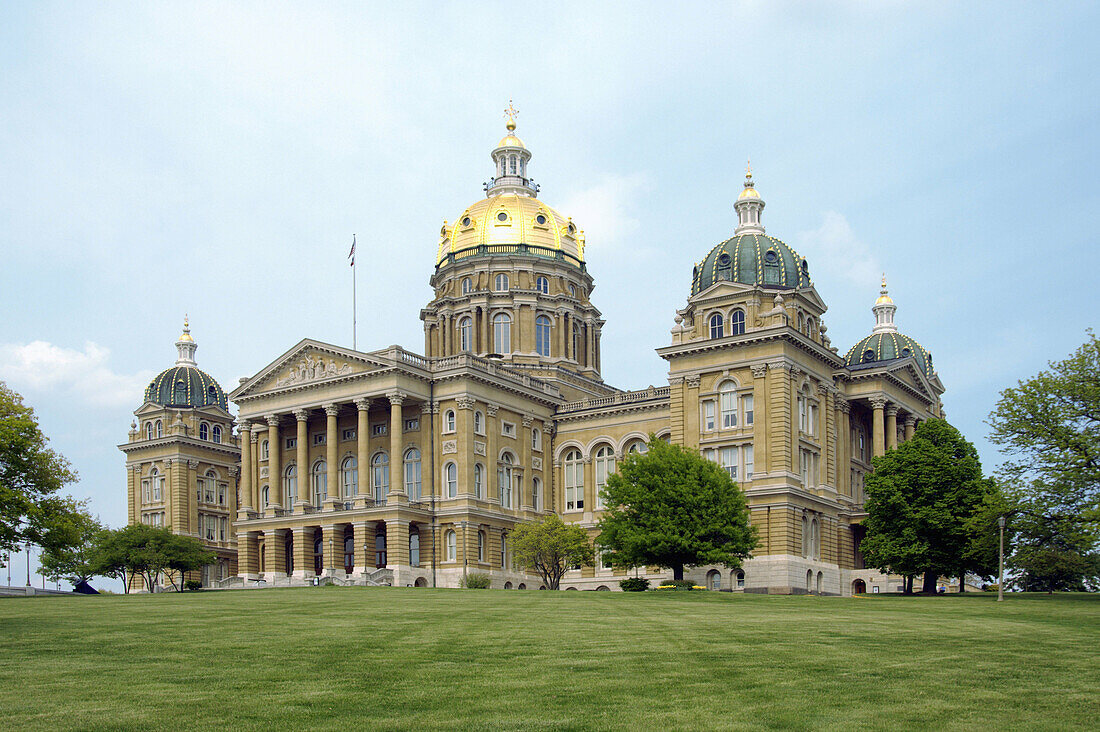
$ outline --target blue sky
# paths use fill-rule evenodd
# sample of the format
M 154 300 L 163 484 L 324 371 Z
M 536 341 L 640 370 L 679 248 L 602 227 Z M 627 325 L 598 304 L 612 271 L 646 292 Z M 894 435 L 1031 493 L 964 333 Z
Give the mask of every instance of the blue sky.
M 1000 391 L 1072 351 L 1096 323 L 1098 206 L 1099 6 L 1093 3 L 725 3 L 240 4 L 4 3 L 0 12 L 0 376 L 37 409 L 45 432 L 82 475 L 72 489 L 113 526 L 125 522 L 123 441 L 147 380 L 173 362 L 182 316 L 189 312 L 200 364 L 228 389 L 305 336 L 350 346 L 351 292 L 346 256 L 352 233 L 359 235 L 359 346 L 376 349 L 395 343 L 423 350 L 419 308 L 426 303 L 440 224 L 480 197 L 509 98 L 520 110 L 518 132 L 534 153 L 531 169 L 547 201 L 586 229 L 595 303 L 604 312 L 604 376 L 617 387 L 638 388 L 665 382 L 666 368 L 652 350 L 668 343 L 674 314 L 689 294 L 692 264 L 732 232 L 746 157 L 751 157 L 767 228 L 809 258 L 833 343 L 843 351 L 870 330 L 880 271 L 887 274 L 900 328 L 934 352 L 949 418 L 978 446 L 988 469 L 998 462 L 984 422 Z

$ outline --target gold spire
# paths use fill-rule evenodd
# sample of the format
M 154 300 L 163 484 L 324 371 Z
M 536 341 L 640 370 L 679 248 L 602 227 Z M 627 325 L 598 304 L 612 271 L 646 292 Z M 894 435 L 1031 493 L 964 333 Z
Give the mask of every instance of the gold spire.
M 513 105 L 512 99 L 510 99 L 508 108 L 504 110 L 507 120 L 506 127 L 510 132 L 515 130 L 516 126 L 515 118 L 519 112 Z
M 877 305 L 886 304 L 892 304 L 893 302 L 888 294 L 886 282 L 886 276 L 884 272 L 882 275 L 880 295 L 875 304 Z
M 742 200 L 748 198 L 754 198 L 758 199 L 760 197 L 754 187 L 751 170 L 751 159 L 747 160 L 745 180 L 743 186 L 745 187 L 738 197 L 738 200 Z
M 189 322 L 187 314 L 185 314 L 183 332 L 178 341 L 187 342 L 192 342 L 193 340 L 189 332 Z

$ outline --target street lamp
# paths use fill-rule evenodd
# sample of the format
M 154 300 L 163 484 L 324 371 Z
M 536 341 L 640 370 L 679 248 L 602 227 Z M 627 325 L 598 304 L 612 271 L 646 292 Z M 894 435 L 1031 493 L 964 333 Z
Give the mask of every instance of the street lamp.
M 1003 601 L 1004 565 L 1004 530 L 1006 523 L 1006 517 L 1003 515 L 998 518 L 999 534 L 999 565 L 998 602 Z

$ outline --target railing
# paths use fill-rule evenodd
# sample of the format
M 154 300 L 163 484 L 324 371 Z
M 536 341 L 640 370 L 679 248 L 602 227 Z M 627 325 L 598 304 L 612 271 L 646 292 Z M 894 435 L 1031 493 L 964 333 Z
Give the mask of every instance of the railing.
M 437 264 L 437 269 L 463 259 L 503 254 L 528 255 L 546 259 L 552 259 L 567 262 L 585 271 L 586 267 L 584 261 L 561 250 L 522 243 L 514 244 L 480 245 L 449 253 Z
M 612 396 L 586 399 L 563 404 L 559 409 L 559 413 L 594 408 L 648 401 L 668 398 L 670 393 L 670 386 L 654 387 L 643 390 L 621 392 Z
M 453 368 L 470 368 L 511 381 L 543 392 L 554 396 L 558 396 L 558 390 L 551 385 L 539 379 L 510 368 L 494 361 L 471 354 L 466 353 L 430 359 L 432 370 L 436 371 Z

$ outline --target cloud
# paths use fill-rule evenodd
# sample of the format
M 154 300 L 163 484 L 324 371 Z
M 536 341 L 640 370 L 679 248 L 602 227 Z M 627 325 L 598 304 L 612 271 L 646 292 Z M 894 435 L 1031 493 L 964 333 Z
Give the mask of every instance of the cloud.
M 132 406 L 139 403 L 144 388 L 155 374 L 151 371 L 142 371 L 132 374 L 115 373 L 109 366 L 110 350 L 88 341 L 81 350 L 60 347 L 44 341 L 35 341 L 25 344 L 0 344 L 0 378 L 16 391 L 34 393 L 51 393 L 98 407 Z
M 812 274 L 816 280 L 821 272 L 854 284 L 866 285 L 877 282 L 882 271 L 880 265 L 867 244 L 857 238 L 846 218 L 840 213 L 829 211 L 824 214 L 823 222 L 819 228 L 799 233 L 796 238 L 799 253 L 808 258 L 815 270 Z
M 649 175 L 637 173 L 628 175 L 606 175 L 595 186 L 567 195 L 557 208 L 565 215 L 570 216 L 584 232 L 588 245 L 599 247 L 601 253 L 608 253 L 627 240 L 629 236 L 639 229 L 641 224 L 635 213 L 641 196 L 653 188 Z

